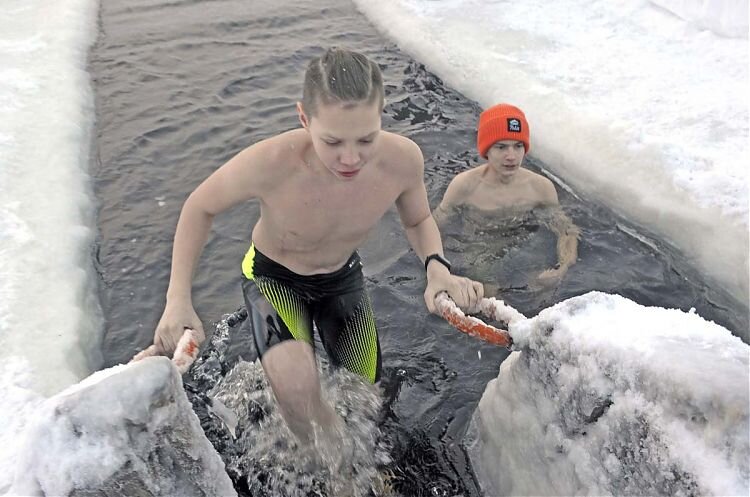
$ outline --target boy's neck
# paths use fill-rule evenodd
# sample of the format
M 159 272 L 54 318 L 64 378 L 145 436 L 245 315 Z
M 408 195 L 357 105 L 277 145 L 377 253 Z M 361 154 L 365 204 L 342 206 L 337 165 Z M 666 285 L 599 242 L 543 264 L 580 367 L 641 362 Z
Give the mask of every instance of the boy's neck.
M 506 186 L 516 182 L 521 171 L 520 167 L 514 174 L 510 175 L 505 175 L 498 173 L 488 162 L 486 165 L 485 172 L 482 176 L 482 179 L 487 183 L 493 186 Z

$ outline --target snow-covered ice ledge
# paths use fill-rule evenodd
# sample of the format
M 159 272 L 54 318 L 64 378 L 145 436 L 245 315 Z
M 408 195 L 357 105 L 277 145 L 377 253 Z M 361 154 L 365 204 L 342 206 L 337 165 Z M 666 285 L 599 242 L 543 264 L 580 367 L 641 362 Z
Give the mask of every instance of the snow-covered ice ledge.
M 180 375 L 169 359 L 162 357 L 150 357 L 138 362 L 102 370 L 48 399 L 38 409 L 30 423 L 16 461 L 13 484 L 7 495 L 92 495 L 109 496 L 132 495 L 165 495 L 190 497 L 237 496 L 219 455 L 206 437 L 186 395 Z
M 692 313 L 660 308 L 647 308 L 619 296 L 594 292 L 562 302 L 541 312 L 537 317 L 515 324 L 510 330 L 518 350 L 502 363 L 498 377 L 489 384 L 474 415 L 470 433 L 472 462 L 487 495 L 746 495 L 750 493 L 749 369 L 750 347 L 727 330 Z

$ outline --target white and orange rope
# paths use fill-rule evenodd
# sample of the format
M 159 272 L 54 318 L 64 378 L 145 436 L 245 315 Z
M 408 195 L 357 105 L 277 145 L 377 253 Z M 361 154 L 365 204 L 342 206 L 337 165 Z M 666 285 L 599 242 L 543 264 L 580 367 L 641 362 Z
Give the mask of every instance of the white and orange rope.
M 441 292 L 435 299 L 435 303 L 441 316 L 457 329 L 471 336 L 482 339 L 490 343 L 510 348 L 513 342 L 512 338 L 508 332 L 490 325 L 475 317 L 466 315 L 445 292 Z M 509 325 L 518 321 L 526 319 L 521 313 L 501 301 L 494 298 L 484 298 L 480 301 L 479 310 L 482 315 L 492 320 L 505 322 Z

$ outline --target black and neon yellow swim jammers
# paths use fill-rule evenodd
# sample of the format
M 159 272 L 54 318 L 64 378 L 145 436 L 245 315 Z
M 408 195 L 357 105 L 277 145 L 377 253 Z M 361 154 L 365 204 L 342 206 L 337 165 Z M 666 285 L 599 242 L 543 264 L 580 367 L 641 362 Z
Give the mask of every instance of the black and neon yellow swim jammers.
M 255 246 L 251 245 L 242 263 L 243 275 L 243 293 L 252 325 L 255 344 L 260 357 L 272 346 L 285 340 L 303 340 L 314 346 L 313 336 L 314 322 L 332 365 L 344 367 L 374 383 L 379 380 L 381 367 L 381 354 L 377 331 L 369 298 L 365 290 L 361 259 L 355 251 L 342 268 L 332 273 L 311 275 L 299 275 L 262 254 Z

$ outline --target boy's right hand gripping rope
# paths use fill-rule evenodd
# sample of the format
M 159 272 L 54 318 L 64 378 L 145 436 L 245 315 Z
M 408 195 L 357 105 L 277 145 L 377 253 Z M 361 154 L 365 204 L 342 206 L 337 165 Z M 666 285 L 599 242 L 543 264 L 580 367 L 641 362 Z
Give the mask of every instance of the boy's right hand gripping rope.
M 467 334 L 484 340 L 490 343 L 510 348 L 513 342 L 509 332 L 490 325 L 475 317 L 466 315 L 445 292 L 441 292 L 435 299 L 435 304 L 441 316 L 457 329 Z M 493 320 L 505 322 L 509 325 L 520 320 L 527 319 L 523 315 L 500 300 L 493 298 L 483 298 L 479 305 L 480 312 L 486 317 Z
M 192 329 L 186 329 L 183 334 L 176 347 L 172 360 L 172 362 L 181 374 L 185 374 L 197 357 L 199 350 L 199 346 L 201 339 L 198 332 Z M 135 355 L 130 362 L 134 362 L 142 359 L 146 357 L 161 355 L 156 345 L 152 345 Z

